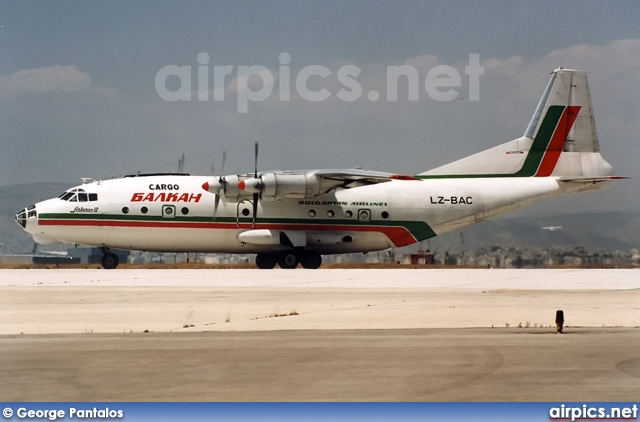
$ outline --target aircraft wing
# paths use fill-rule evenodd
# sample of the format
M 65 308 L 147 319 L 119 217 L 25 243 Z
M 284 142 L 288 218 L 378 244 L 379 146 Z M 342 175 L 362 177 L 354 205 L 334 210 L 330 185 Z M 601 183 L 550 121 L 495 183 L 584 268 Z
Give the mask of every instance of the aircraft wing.
M 305 173 L 307 177 L 311 176 L 317 179 L 321 187 L 319 194 L 325 194 L 334 189 L 346 189 L 388 182 L 392 180 L 420 180 L 412 176 L 361 169 L 327 169 L 323 170 L 312 170 Z
M 215 193 L 224 192 L 224 199 L 228 202 L 235 202 L 250 195 L 259 195 L 261 200 L 272 201 L 287 198 L 307 198 L 325 195 L 337 189 L 347 189 L 383 183 L 393 180 L 421 180 L 412 176 L 360 169 L 321 169 L 317 170 L 281 170 L 262 172 L 255 176 L 251 174 L 225 176 L 221 180 L 203 183 L 203 189 Z
M 306 173 L 315 176 L 322 183 L 323 181 L 330 185 L 331 185 L 338 181 L 337 187 L 347 188 L 375 184 L 391 181 L 394 175 L 390 173 L 358 169 L 328 169 L 326 170 L 313 170 Z

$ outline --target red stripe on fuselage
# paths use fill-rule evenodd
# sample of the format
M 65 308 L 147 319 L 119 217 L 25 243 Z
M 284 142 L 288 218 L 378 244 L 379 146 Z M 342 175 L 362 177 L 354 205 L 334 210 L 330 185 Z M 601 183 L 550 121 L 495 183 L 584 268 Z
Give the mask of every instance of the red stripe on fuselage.
M 567 106 L 564 111 L 542 160 L 535 177 L 545 177 L 550 176 L 554 169 L 564 148 L 564 143 L 568 134 L 570 131 L 581 108 L 581 106 Z
M 215 229 L 238 230 L 238 226 L 234 223 L 196 222 L 174 222 L 102 220 L 43 219 L 39 219 L 38 224 L 45 226 L 103 227 L 127 227 L 150 228 L 172 228 Z M 418 240 L 404 227 L 394 226 L 373 226 L 309 224 L 280 224 L 258 223 L 250 229 L 300 230 L 325 231 L 377 232 L 382 233 L 390 239 L 396 247 L 406 246 L 414 243 Z M 250 223 L 240 223 L 243 229 L 249 229 Z

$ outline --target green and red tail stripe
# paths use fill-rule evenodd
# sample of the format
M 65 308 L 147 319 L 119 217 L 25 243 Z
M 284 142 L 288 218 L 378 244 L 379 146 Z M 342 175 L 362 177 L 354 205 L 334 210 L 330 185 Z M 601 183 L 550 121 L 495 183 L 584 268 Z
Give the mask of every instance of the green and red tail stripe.
M 564 143 L 572 127 L 581 108 L 581 106 L 567 106 L 564 110 L 557 126 L 536 173 L 534 177 L 547 177 L 551 175 L 557 163 L 561 153 L 564 147 Z

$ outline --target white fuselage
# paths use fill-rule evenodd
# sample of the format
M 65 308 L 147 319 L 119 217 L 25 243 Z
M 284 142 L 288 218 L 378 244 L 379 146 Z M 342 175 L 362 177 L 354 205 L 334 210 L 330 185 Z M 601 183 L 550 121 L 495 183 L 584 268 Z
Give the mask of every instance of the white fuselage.
M 303 249 L 316 251 L 321 254 L 364 252 L 408 245 L 559 194 L 602 188 L 609 183 L 567 185 L 552 177 L 536 177 L 518 178 L 509 177 L 409 180 L 396 180 L 367 186 L 334 190 L 328 195 L 302 199 L 284 199 L 272 202 L 259 200 L 255 225 L 251 199 L 235 202 L 220 201 L 214 216 L 216 194 L 205 191 L 201 185 L 213 178 L 201 176 L 160 175 L 117 179 L 87 183 L 76 187 L 88 195 L 81 200 L 72 201 L 56 198 L 37 203 L 27 219 L 24 228 L 40 243 L 59 241 L 108 248 L 172 252 L 270 253 L 292 248 L 263 235 L 285 230 L 292 238 L 302 238 Z

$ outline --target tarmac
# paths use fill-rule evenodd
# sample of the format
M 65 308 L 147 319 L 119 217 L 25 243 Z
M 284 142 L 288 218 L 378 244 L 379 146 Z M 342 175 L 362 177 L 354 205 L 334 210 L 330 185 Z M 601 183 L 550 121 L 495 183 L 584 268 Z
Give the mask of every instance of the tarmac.
M 640 269 L 602 270 L 407 269 L 254 270 L 144 270 L 34 269 L 30 270 L 0 270 L 0 364 L 3 374 L 0 395 L 2 401 L 634 401 L 640 387 Z M 556 334 L 555 311 L 563 309 L 565 317 L 564 334 Z

